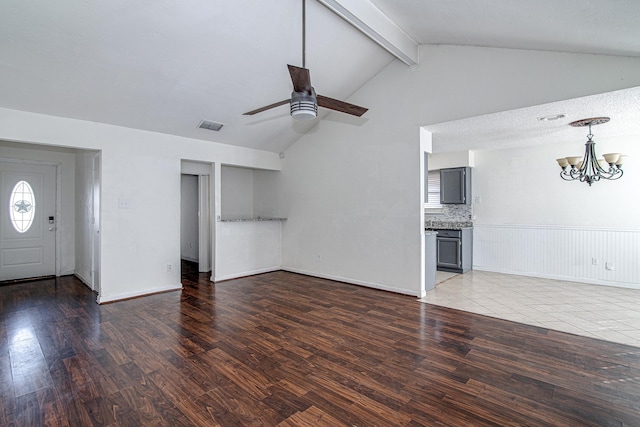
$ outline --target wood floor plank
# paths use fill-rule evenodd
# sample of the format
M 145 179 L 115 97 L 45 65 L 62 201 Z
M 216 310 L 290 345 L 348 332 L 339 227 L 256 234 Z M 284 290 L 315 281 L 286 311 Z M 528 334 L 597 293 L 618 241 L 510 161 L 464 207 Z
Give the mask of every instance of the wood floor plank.
M 333 417 L 329 414 L 320 410 L 314 406 L 312 406 L 302 412 L 298 412 L 292 415 L 284 421 L 277 425 L 281 427 L 333 427 L 348 426 L 348 425 Z
M 416 302 L 415 298 L 281 271 L 213 284 L 191 264 L 184 263 L 183 290 L 99 306 L 95 304 L 95 295 L 73 276 L 0 286 L 0 425 L 15 426 L 277 426 L 491 426 L 501 425 L 556 426 L 640 426 L 640 349 Z
M 40 405 L 35 391 L 31 393 L 16 396 L 15 401 L 15 405 L 13 408 L 14 412 L 13 417 L 15 419 L 18 426 L 27 426 L 44 425 L 44 415 L 40 408 Z

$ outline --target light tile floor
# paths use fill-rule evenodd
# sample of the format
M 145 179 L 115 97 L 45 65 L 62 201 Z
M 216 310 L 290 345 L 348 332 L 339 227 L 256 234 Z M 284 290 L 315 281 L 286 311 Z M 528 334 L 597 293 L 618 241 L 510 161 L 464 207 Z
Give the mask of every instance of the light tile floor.
M 436 280 L 437 286 L 419 301 L 512 321 L 609 341 L 640 347 L 640 290 L 585 284 L 472 270 L 464 274 L 455 274 L 438 272 Z

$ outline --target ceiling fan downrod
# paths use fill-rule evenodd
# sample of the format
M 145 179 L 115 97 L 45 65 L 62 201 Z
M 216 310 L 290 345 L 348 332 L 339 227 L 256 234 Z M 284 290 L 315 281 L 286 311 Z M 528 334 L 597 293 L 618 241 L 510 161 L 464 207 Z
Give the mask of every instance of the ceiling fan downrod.
M 290 106 L 290 114 L 294 119 L 301 120 L 312 120 L 316 118 L 318 109 L 317 96 L 313 87 L 311 87 L 309 82 L 309 90 L 298 92 L 295 88 L 291 95 Z M 306 0 L 302 0 L 302 68 L 306 70 Z
M 253 115 L 288 103 L 290 106 L 290 114 L 294 119 L 301 120 L 311 120 L 317 117 L 318 107 L 321 107 L 359 117 L 363 115 L 369 109 L 335 99 L 316 94 L 315 90 L 311 84 L 310 73 L 306 66 L 306 0 L 302 0 L 302 68 L 291 65 L 287 65 L 293 86 L 293 90 L 289 99 L 280 101 L 245 113 L 243 115 Z
M 302 68 L 306 68 L 306 0 L 302 0 Z

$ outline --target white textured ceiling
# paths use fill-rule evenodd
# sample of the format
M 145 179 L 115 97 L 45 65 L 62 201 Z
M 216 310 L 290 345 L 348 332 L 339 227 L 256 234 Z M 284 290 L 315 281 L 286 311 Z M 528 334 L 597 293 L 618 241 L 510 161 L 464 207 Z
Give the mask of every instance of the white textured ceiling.
M 209 0 L 108 0 L 5 0 L 0 3 L 0 107 L 94 121 L 277 152 L 284 150 L 315 124 L 292 121 L 286 105 L 252 117 L 241 113 L 290 97 L 291 83 L 285 64 L 301 65 L 301 1 Z M 640 0 L 595 1 L 591 0 L 445 0 L 370 0 L 419 43 L 442 43 L 640 56 Z M 318 2 L 307 2 L 307 63 L 315 89 L 321 94 L 344 100 L 394 59 L 390 54 Z M 196 128 L 202 118 L 226 124 L 219 133 Z
M 487 150 L 551 144 L 555 142 L 580 141 L 586 142 L 587 128 L 578 128 L 569 126 L 570 122 L 582 119 L 601 116 L 610 117 L 611 121 L 593 128 L 594 135 L 598 138 L 640 134 L 640 123 L 637 110 L 640 103 L 640 87 L 628 89 L 552 103 L 425 126 L 433 134 L 433 153 L 468 150 Z M 564 118 L 551 121 L 539 121 L 539 117 L 551 116 L 564 113 Z

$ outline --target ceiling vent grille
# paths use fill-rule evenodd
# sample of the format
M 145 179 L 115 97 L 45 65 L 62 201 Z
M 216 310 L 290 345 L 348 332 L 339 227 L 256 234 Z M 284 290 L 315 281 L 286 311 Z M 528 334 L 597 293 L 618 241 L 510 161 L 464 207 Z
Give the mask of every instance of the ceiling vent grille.
M 202 120 L 199 125 L 198 127 L 203 129 L 215 131 L 219 131 L 223 126 L 223 124 L 221 123 L 206 120 Z

